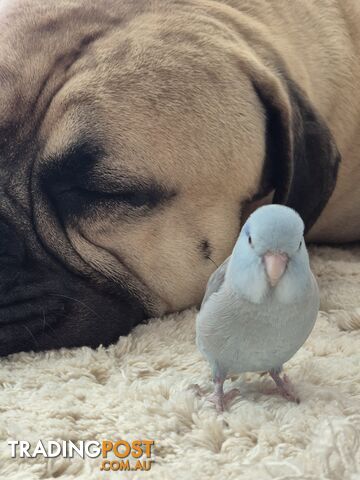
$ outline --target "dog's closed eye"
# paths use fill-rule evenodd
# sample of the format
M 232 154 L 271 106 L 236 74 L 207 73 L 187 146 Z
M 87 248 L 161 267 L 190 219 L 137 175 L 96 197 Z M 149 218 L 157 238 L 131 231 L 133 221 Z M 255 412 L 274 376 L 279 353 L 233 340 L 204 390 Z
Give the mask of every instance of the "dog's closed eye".
M 57 202 L 61 203 L 65 206 L 72 207 L 79 207 L 81 203 L 85 202 L 90 206 L 96 204 L 102 204 L 111 203 L 114 207 L 114 203 L 130 208 L 138 208 L 142 207 L 153 208 L 167 197 L 167 193 L 158 188 L 142 186 L 136 187 L 132 189 L 120 190 L 111 192 L 107 191 L 102 191 L 101 189 L 95 190 L 91 188 L 88 189 L 82 186 L 71 185 L 71 186 L 59 185 L 52 189 L 52 196 Z
M 101 165 L 105 154 L 99 149 L 85 145 L 81 145 L 52 160 L 51 165 L 42 180 L 43 187 L 52 200 L 58 211 L 61 215 L 76 217 L 83 214 L 87 215 L 96 209 L 103 208 L 121 210 L 127 216 L 134 214 L 139 215 L 150 211 L 158 205 L 175 196 L 175 192 L 165 188 L 152 180 L 137 177 L 114 170 L 110 171 Z

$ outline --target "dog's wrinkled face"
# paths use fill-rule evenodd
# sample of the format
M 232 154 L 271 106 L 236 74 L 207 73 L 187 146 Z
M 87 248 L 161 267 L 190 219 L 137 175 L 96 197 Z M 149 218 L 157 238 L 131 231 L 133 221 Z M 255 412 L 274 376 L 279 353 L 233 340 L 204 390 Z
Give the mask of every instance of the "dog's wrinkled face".
M 252 50 L 253 35 L 247 42 L 236 33 L 235 12 L 227 5 L 166 1 L 62 0 L 60 4 L 46 0 L 17 0 L 0 2 L 0 355 L 22 350 L 68 346 L 109 344 L 145 318 L 182 309 L 200 302 L 208 276 L 231 251 L 240 229 L 243 204 L 274 189 L 276 203 L 284 203 L 298 210 L 308 227 L 316 220 L 334 188 L 338 161 L 337 151 L 327 127 L 297 86 L 289 78 L 279 56 L 259 43 L 259 54 Z
M 29 2 L 27 9 L 3 8 L 0 65 L 1 98 L 0 107 L 0 213 L 1 225 L 0 322 L 0 354 L 4 355 L 18 350 L 51 348 L 63 346 L 108 344 L 146 317 L 184 308 L 200 301 L 208 276 L 215 269 L 212 260 L 219 263 L 228 255 L 240 230 L 241 204 L 257 192 L 265 146 L 258 132 L 264 130 L 264 116 L 249 80 L 240 73 L 231 53 L 210 42 L 199 52 L 193 26 L 179 25 L 175 16 L 168 15 L 168 23 L 162 23 L 155 14 L 134 12 L 128 7 L 126 20 L 121 21 L 103 13 L 72 8 L 51 12 L 44 3 Z M 233 102 L 231 92 L 235 85 L 240 85 L 245 94 Z

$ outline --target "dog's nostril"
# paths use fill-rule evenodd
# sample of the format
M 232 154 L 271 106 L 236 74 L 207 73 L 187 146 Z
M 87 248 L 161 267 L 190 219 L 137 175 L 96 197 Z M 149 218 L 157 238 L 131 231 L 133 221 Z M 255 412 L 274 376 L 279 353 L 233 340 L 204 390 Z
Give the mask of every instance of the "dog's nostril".
M 24 256 L 24 245 L 22 240 L 19 235 L 12 226 L 5 223 L 0 222 L 0 265 L 14 262 L 19 263 L 23 260 Z

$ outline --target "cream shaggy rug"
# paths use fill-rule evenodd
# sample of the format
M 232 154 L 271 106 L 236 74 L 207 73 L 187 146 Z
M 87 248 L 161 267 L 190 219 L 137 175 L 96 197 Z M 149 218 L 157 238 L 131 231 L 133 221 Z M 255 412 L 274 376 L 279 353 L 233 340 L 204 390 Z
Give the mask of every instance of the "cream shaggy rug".
M 360 478 L 360 246 L 342 248 L 312 247 L 312 264 L 322 290 L 322 308 L 315 329 L 306 344 L 287 365 L 287 372 L 292 379 L 302 400 L 300 405 L 290 404 L 277 395 L 266 394 L 273 382 L 266 376 L 248 375 L 231 381 L 242 390 L 242 396 L 232 402 L 230 410 L 219 417 L 210 403 L 198 398 L 187 387 L 196 382 L 206 391 L 211 391 L 210 370 L 196 350 L 194 342 L 195 309 L 151 321 L 149 325 L 139 326 L 128 338 L 121 338 L 116 345 L 94 351 L 84 348 L 39 354 L 18 354 L 0 361 L 0 478 L 23 480 L 59 478 L 84 480 L 125 478 L 162 479 L 310 479 L 353 480 Z M 100 459 L 60 458 L 12 459 L 8 439 L 27 440 L 35 444 L 39 440 L 115 440 L 120 439 L 153 439 L 155 443 L 152 469 L 145 472 L 99 472 Z

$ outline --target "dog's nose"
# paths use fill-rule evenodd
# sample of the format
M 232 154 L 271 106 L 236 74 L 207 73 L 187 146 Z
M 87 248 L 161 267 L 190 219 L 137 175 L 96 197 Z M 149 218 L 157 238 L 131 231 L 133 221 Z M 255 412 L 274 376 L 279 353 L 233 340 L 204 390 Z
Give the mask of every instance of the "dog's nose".
M 12 226 L 0 220 L 0 269 L 8 265 L 19 265 L 22 261 L 24 257 L 24 244 L 22 240 L 18 234 Z

